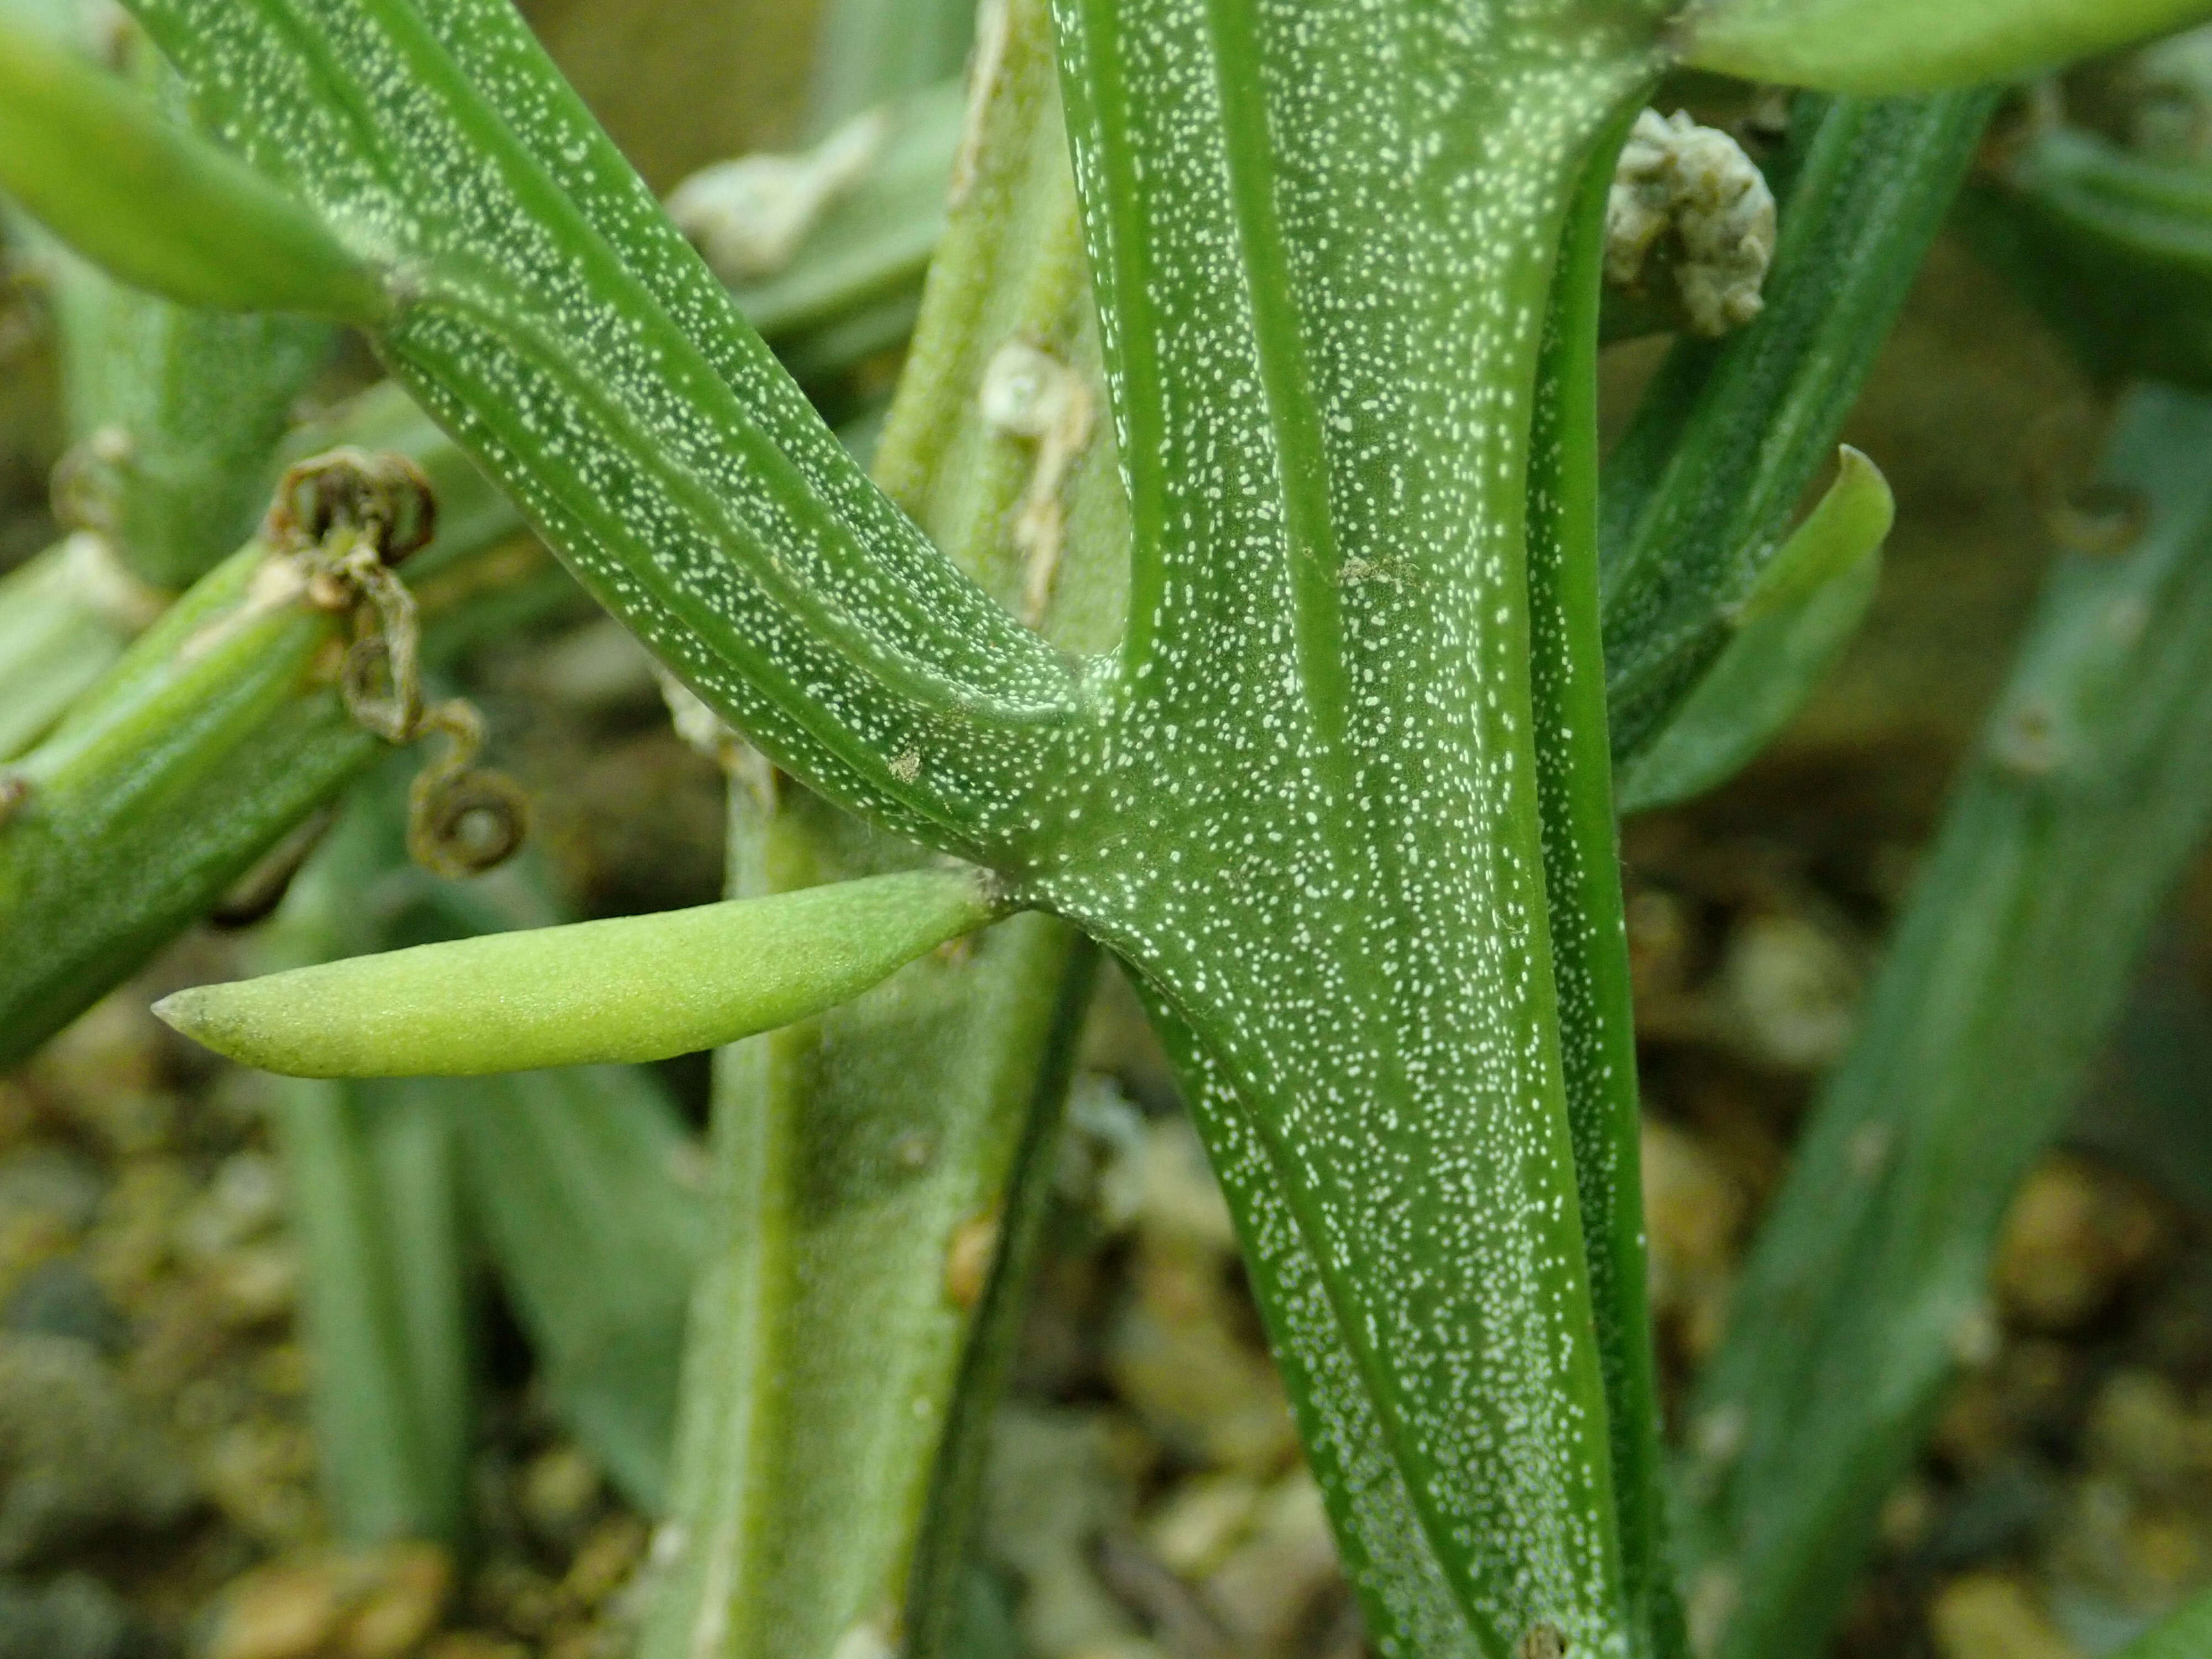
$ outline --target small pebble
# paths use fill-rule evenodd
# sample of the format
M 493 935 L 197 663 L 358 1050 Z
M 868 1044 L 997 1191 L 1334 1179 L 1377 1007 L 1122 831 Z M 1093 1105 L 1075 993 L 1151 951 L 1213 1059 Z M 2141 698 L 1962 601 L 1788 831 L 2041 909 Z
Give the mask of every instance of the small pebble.
M 221 1317 L 233 1327 L 251 1328 L 283 1320 L 291 1313 L 299 1290 L 300 1264 L 295 1252 L 288 1242 L 274 1241 L 231 1249 L 209 1263 L 206 1274 Z
M 1940 1659 L 2082 1659 L 2076 1650 L 2056 1627 L 2033 1592 L 2017 1579 L 1997 1573 L 1973 1573 L 1953 1581 L 1940 1591 L 1930 1608 L 1929 1626 Z
M 111 1588 L 87 1573 L 72 1571 L 41 1583 L 0 1577 L 0 1659 L 153 1659 L 164 1647 Z
M 645 1554 L 648 1536 L 645 1523 L 635 1516 L 625 1513 L 609 1516 L 594 1528 L 576 1551 L 560 1589 L 573 1606 L 587 1610 L 596 1609 L 617 1593 L 628 1582 Z
M 1309 1626 L 1322 1601 L 1341 1582 L 1342 1573 L 1320 1490 L 1303 1466 L 1282 1478 L 1264 1498 L 1252 1536 L 1234 1550 L 1205 1583 L 1206 1598 L 1246 1654 L 1285 1654 L 1297 1633 Z
M 1720 999 L 1728 1034 L 1749 1058 L 1779 1070 L 1799 1072 L 1822 1070 L 1840 1057 L 1855 1025 L 1863 976 L 1852 952 L 1832 930 L 1802 915 L 1755 912 L 1739 922 L 1729 939 L 1720 975 Z
M 116 1527 L 160 1528 L 179 1519 L 193 1500 L 192 1481 L 174 1449 L 137 1413 L 96 1349 L 69 1337 L 17 1333 L 0 1335 L 0 1564 L 20 1564 Z
M 443 1614 L 453 1585 L 452 1565 L 442 1550 L 428 1543 L 402 1543 L 362 1552 L 325 1551 L 291 1557 L 254 1569 L 229 1585 L 207 1659 L 406 1659 L 422 1646 Z
M 1203 1577 L 1251 1528 L 1265 1491 L 1260 1482 L 1245 1475 L 1199 1475 L 1176 1485 L 1148 1518 L 1144 1530 L 1146 1546 L 1164 1567 L 1187 1577 Z
M 188 1258 L 210 1261 L 276 1228 L 283 1218 L 283 1187 L 276 1161 L 264 1153 L 247 1150 L 225 1159 L 204 1193 L 185 1212 L 177 1223 L 176 1237 L 179 1250 Z
M 2156 1372 L 2127 1368 L 2113 1374 L 2102 1386 L 2089 1413 L 2086 1437 L 2092 1462 L 2120 1475 L 2138 1492 L 2154 1495 L 2172 1493 L 2212 1469 L 2212 1424 L 2191 1413 L 2173 1382 Z
M 571 1541 L 589 1522 L 602 1494 L 602 1477 L 597 1466 L 580 1448 L 563 1443 L 534 1456 L 522 1472 L 516 1498 L 524 1518 L 539 1539 L 559 1546 Z
M 70 1338 L 82 1342 L 111 1358 L 121 1354 L 130 1342 L 131 1328 L 79 1256 L 58 1257 L 33 1269 L 20 1281 L 0 1312 L 0 1327 L 9 1331 Z
M 2075 1154 L 2060 1153 L 2047 1158 L 2032 1172 L 2007 1212 L 1991 1280 L 2005 1316 L 2017 1326 L 2060 1334 L 2080 1330 L 2102 1314 L 2121 1292 L 2140 1281 L 2171 1252 L 2174 1231 L 2164 1209 L 2147 1188 Z
M 84 1158 L 57 1147 L 41 1146 L 16 1153 L 0 1163 L 0 1228 L 11 1227 L 26 1218 L 48 1218 L 65 1231 L 78 1233 L 93 1224 L 109 1183 L 101 1170 Z
M 1699 1140 L 1670 1124 L 1646 1118 L 1641 1135 L 1642 1183 L 1650 1265 L 1650 1297 L 1655 1317 L 1676 1323 L 1685 1348 L 1693 1358 L 1712 1352 L 1722 1334 L 1747 1200 L 1737 1182 Z

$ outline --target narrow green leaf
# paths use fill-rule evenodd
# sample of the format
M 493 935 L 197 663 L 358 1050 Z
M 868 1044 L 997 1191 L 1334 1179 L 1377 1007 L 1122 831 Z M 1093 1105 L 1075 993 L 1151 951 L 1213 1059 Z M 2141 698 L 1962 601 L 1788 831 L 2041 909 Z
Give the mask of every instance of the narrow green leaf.
M 1818 591 L 1855 569 L 1882 546 L 1895 520 L 1895 498 L 1881 471 L 1860 451 L 1846 444 L 1839 448 L 1837 477 L 1815 507 L 1764 568 L 1732 620 L 1743 630 L 1801 605 Z
M 776 896 L 427 945 L 173 994 L 154 1010 L 178 1030 L 230 1058 L 292 1076 L 465 1075 L 611 1061 L 656 1060 L 707 1048 L 811 1015 L 866 990 L 904 963 L 993 919 L 1000 909 L 973 872 L 932 871 L 866 880 Z
M 1949 0 L 1935 7 L 1906 0 L 1705 0 L 1686 10 L 1677 25 L 1678 48 L 1686 61 L 1698 67 L 1753 80 L 1863 94 L 1924 92 L 2029 73 L 2128 45 L 2212 16 L 2207 0 Z
M 1857 451 L 1845 446 L 1835 483 L 1765 569 L 1736 615 L 1737 631 L 1654 739 L 1621 767 L 1618 810 L 1626 814 L 1685 800 L 1718 786 L 1753 758 L 1801 710 L 1855 635 L 1874 599 L 1881 571 L 1881 550 L 1894 516 L 1893 497 L 1878 470 Z
M 428 1102 L 370 1095 L 360 1085 L 289 1079 L 280 1085 L 273 1116 L 304 1259 L 303 1324 L 313 1369 L 311 1409 L 324 1489 L 338 1535 L 353 1543 L 422 1537 L 458 1545 L 465 1528 L 469 1493 L 472 1380 L 452 1124 Z
M 467 1198 L 496 1272 L 538 1358 L 549 1398 L 618 1488 L 650 1513 L 662 1513 L 669 1501 L 678 1372 L 695 1278 L 705 1255 L 709 1221 L 702 1183 L 685 1171 L 704 1167 L 696 1140 L 647 1070 L 596 1066 L 472 1079 L 418 1079 L 400 1085 L 417 1091 L 452 1117 L 464 1154 Z
M 343 246 L 319 218 L 226 153 L 163 119 L 132 88 L 11 21 L 0 18 L 0 184 L 72 246 L 124 279 L 185 304 L 220 309 L 297 311 L 369 326 L 387 319 L 392 310 L 379 274 Z

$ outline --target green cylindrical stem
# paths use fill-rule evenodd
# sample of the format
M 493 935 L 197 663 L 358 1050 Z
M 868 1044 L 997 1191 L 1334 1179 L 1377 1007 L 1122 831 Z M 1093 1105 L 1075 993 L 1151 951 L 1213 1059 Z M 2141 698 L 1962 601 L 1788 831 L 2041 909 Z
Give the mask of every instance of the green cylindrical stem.
M 2212 404 L 2158 389 L 2136 397 L 2114 435 L 2104 477 L 2145 502 L 2148 527 L 2124 558 L 2069 557 L 2056 569 L 2008 685 L 1928 855 L 1850 1052 L 1821 1093 L 1786 1182 L 1747 1267 L 1723 1347 L 1700 1383 L 1690 1425 L 1687 1480 L 1705 1583 L 1692 1596 L 1733 1613 L 1718 1651 L 1728 1659 L 1753 1659 L 1818 1644 L 1843 1606 L 1887 1493 L 1910 1459 L 1985 1312 L 1987 1267 L 2009 1193 L 2062 1127 L 2119 1004 L 2160 904 L 2212 817 L 2212 482 L 2201 463 L 2212 438 Z
M 653 1659 L 771 1659 L 869 1650 L 869 1637 L 916 1659 L 945 1656 L 967 1582 L 969 1526 L 988 1429 L 1049 1181 L 1074 1028 L 1085 1005 L 1091 953 L 1065 923 L 1026 915 L 979 935 L 956 961 L 927 959 L 823 1018 L 726 1050 L 718 1059 L 715 1161 L 721 1211 L 687 1358 L 675 1526 L 687 1546 L 656 1601 L 645 1650 Z M 1009 20 L 1012 48 L 977 149 L 976 177 L 933 270 L 915 353 L 878 456 L 879 477 L 946 550 L 1011 605 L 1021 601 L 1034 566 L 1009 529 L 1036 477 L 1037 441 L 985 425 L 975 393 L 993 357 L 1011 339 L 1057 352 L 1091 398 L 1099 395 L 1094 344 L 1085 352 L 1088 298 L 1073 250 L 1074 208 L 1041 4 L 1020 0 Z M 915 852 L 779 781 L 769 799 L 744 783 L 733 789 L 732 891 L 769 891 L 911 864 Z M 1056 640 L 1094 649 L 1109 641 L 1119 609 L 1118 487 L 1103 433 L 1096 434 L 1059 492 L 1066 537 L 1044 623 Z
M 289 604 L 257 611 L 249 592 L 265 556 L 251 544 L 202 582 L 134 647 L 53 736 L 6 771 L 17 800 L 0 829 L 0 925 L 11 947 L 0 956 L 0 1063 L 23 1055 L 135 967 L 188 919 L 201 913 L 278 839 L 368 760 L 377 741 L 349 720 L 326 669 L 337 637 L 334 617 Z
M 144 620 L 128 590 L 118 588 L 108 551 L 94 538 L 70 538 L 55 544 L 0 578 L 0 763 L 20 754 L 55 723 L 71 702 L 99 680 Z

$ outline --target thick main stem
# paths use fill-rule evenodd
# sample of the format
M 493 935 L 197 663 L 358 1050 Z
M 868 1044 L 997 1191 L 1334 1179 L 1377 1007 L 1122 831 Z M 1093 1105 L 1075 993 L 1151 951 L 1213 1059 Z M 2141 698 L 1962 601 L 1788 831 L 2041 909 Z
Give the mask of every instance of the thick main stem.
M 1063 12 L 1078 154 L 1131 488 L 1136 558 L 1115 729 L 1066 815 L 1080 844 L 1037 874 L 1038 895 L 1098 932 L 1138 966 L 1181 1040 L 1210 1149 L 1229 1190 L 1322 1486 L 1376 1631 L 1408 1654 L 1541 1652 L 1551 1632 L 1599 1654 L 1630 1646 L 1608 1427 L 1562 1063 L 1537 776 L 1524 498 L 1543 313 L 1578 164 L 1644 77 L 1632 14 L 1609 40 L 1576 39 L 1586 16 L 1486 8 L 1479 34 L 1451 7 L 1279 11 L 1256 0 L 1073 0 Z

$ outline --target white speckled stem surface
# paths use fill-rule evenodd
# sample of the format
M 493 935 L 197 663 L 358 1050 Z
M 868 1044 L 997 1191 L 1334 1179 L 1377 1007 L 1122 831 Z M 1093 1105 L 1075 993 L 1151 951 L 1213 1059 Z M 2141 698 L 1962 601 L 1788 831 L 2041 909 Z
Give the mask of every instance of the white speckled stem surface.
M 1582 1653 L 1629 1651 L 1604 1401 L 1577 1205 L 1548 936 L 1531 706 L 1524 501 L 1537 356 L 1555 253 L 1580 161 L 1646 74 L 1640 12 L 1544 4 L 1316 5 L 1254 0 L 1066 0 L 1060 12 L 1071 114 L 1133 522 L 1133 583 L 1115 714 L 1036 891 L 1103 935 L 1140 969 L 1184 1041 L 1212 1154 L 1237 1205 L 1308 1439 L 1380 1642 L 1397 1654 L 1510 1654 L 1537 1623 L 1555 1625 Z

